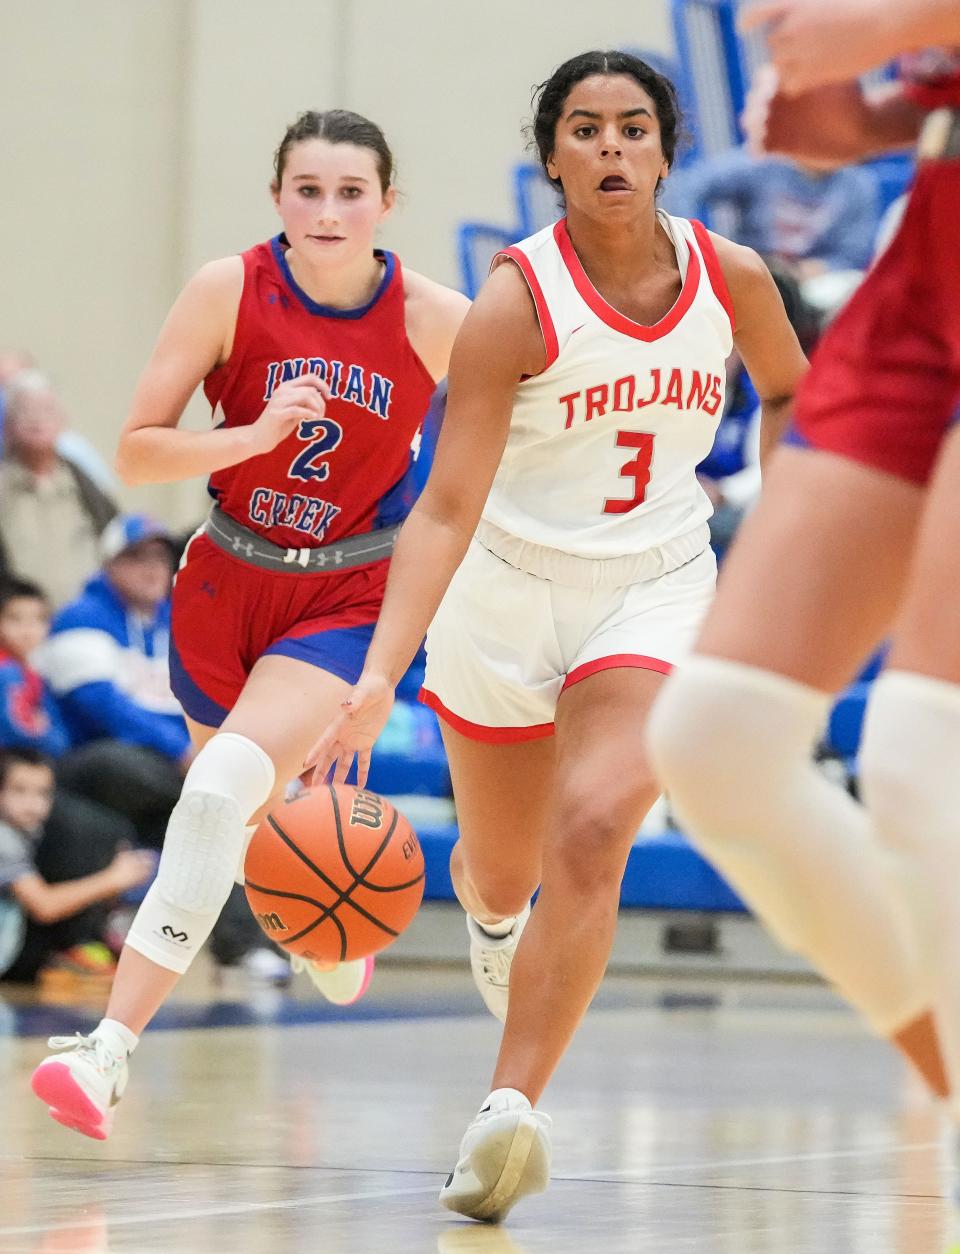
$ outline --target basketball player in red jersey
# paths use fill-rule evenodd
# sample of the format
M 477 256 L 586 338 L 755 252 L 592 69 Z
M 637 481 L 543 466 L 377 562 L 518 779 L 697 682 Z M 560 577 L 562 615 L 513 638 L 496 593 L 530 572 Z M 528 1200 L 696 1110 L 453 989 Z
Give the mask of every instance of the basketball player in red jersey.
M 762 498 L 728 557 L 721 589 L 693 656 L 673 675 L 651 719 L 652 754 L 685 827 L 785 944 L 805 954 L 882 1033 L 912 1053 L 935 1092 L 960 1094 L 960 803 L 954 782 L 960 734 L 960 427 L 960 249 L 960 9 L 954 0 L 772 0 L 745 11 L 746 25 L 766 25 L 775 73 L 762 76 L 747 107 L 746 122 L 754 146 L 829 166 L 919 142 L 917 174 L 900 228 L 820 344 L 797 400 L 791 433 L 772 461 Z M 892 651 L 872 693 L 860 758 L 865 811 L 816 773 L 809 758 L 834 696 L 883 637 L 893 633 Z M 854 76 L 899 56 L 900 81 L 877 96 L 866 93 Z M 898 891 L 891 900 L 864 892 L 864 867 L 883 857 Z M 879 962 L 872 939 L 882 928 L 900 956 Z
M 506 1023 L 491 1090 L 462 1139 L 458 1161 L 439 1197 L 443 1205 L 477 1219 L 500 1220 L 523 1195 L 545 1188 L 549 1177 L 549 1119 L 535 1106 L 603 978 L 615 932 L 624 864 L 643 817 L 659 792 L 642 748 L 646 713 L 672 663 L 691 645 L 713 593 L 715 570 L 706 521 L 711 509 L 694 471 L 713 443 L 721 406 L 725 360 L 735 339 L 762 399 L 764 440 L 775 443 L 805 361 L 769 272 L 755 253 L 657 209 L 656 190 L 673 160 L 679 117 L 672 83 L 629 53 L 594 51 L 569 59 L 541 88 L 533 127 L 541 162 L 566 202 L 566 218 L 502 254 L 465 322 L 452 358 L 447 411 L 430 480 L 399 541 L 380 624 L 347 711 L 319 744 L 319 768 L 338 756 L 340 771 L 359 750 L 361 773 L 388 714 L 396 682 L 429 624 L 424 699 L 439 711 L 458 805 L 459 839 L 450 862 L 454 887 L 468 915 L 472 966 L 485 1002 Z
M 402 268 L 395 255 L 374 248 L 374 234 L 394 204 L 392 155 L 379 127 L 353 112 L 304 113 L 287 132 L 276 154 L 273 197 L 284 231 L 269 242 L 202 268 L 176 301 L 137 389 L 120 441 L 117 466 L 128 483 L 167 482 L 208 474 L 214 504 L 210 517 L 187 547 L 173 596 L 171 681 L 188 717 L 196 753 L 169 824 L 158 873 L 128 933 L 105 1019 L 89 1037 L 51 1039 L 56 1052 L 37 1067 L 32 1085 L 58 1121 L 98 1140 L 107 1136 L 127 1075 L 127 1058 L 144 1029 L 205 940 L 235 880 L 256 817 L 301 771 L 306 750 L 356 682 L 378 613 L 397 527 L 409 506 L 407 490 L 419 428 L 468 303 L 463 296 Z M 345 1004 L 360 996 L 371 976 L 369 959 L 324 971 L 304 965 L 328 999 Z M 214 429 L 203 434 L 176 429 L 185 405 L 201 381 L 214 413 Z

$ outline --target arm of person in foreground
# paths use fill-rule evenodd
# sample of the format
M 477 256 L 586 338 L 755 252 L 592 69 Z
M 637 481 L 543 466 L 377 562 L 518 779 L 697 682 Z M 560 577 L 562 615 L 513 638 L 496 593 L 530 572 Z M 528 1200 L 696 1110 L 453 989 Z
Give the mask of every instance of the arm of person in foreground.
M 808 367 L 807 361 L 787 314 L 778 289 L 765 263 L 755 251 L 711 233 L 733 304 L 735 319 L 734 341 L 759 398 L 761 407 L 760 458 L 762 465 L 779 442 L 786 428 L 796 391 Z
M 506 443 L 518 379 L 543 369 L 545 355 L 534 306 L 518 268 L 505 262 L 495 270 L 466 316 L 451 355 L 446 411 L 431 473 L 421 497 L 402 528 L 392 560 L 381 613 L 360 680 L 344 704 L 342 714 L 327 728 L 305 761 L 322 777 L 336 762 L 335 779 L 343 780 L 356 752 L 360 787 L 365 783 L 372 746 L 389 717 L 395 685 L 410 664 L 475 531 Z
M 955 0 L 759 0 L 745 8 L 739 22 L 746 33 L 763 28 L 770 59 L 778 74 L 780 90 L 792 96 L 829 83 L 848 83 L 868 71 L 881 66 L 899 56 L 928 47 L 960 44 L 960 8 Z
M 279 385 L 256 421 L 245 426 L 221 427 L 201 432 L 177 429 L 186 405 L 204 377 L 229 358 L 243 283 L 243 260 L 237 255 L 206 264 L 188 283 L 170 311 L 151 356 L 135 390 L 131 411 L 121 432 L 115 462 L 116 471 L 126 485 L 171 482 L 211 473 L 273 450 L 303 420 L 322 418 L 329 390 L 318 374 L 308 374 Z

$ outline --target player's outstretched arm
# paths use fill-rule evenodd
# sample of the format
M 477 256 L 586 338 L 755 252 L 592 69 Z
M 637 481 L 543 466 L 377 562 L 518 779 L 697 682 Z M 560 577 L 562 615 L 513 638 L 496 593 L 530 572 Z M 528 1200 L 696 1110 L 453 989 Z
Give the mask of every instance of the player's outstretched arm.
M 177 430 L 177 425 L 190 398 L 206 375 L 229 357 L 243 282 L 243 261 L 238 255 L 207 264 L 191 279 L 169 313 L 152 354 L 136 388 L 130 412 L 120 436 L 115 462 L 118 475 L 127 484 L 170 482 L 208 474 L 271 450 L 303 419 L 322 418 L 328 389 L 318 375 L 306 375 L 278 387 L 258 420 L 247 426 L 198 432 Z
M 929 46 L 960 44 L 960 9 L 955 0 L 760 0 L 744 9 L 740 25 L 747 31 L 764 28 L 770 57 L 779 74 L 781 91 L 790 96 L 827 84 L 848 81 L 905 53 Z
M 474 533 L 506 443 L 516 387 L 522 375 L 536 373 L 544 367 L 545 353 L 533 303 L 519 270 L 505 263 L 492 274 L 465 318 L 451 355 L 446 411 L 431 473 L 423 494 L 401 530 L 392 560 L 383 606 L 361 679 L 352 691 L 340 717 L 323 734 L 304 763 L 324 775 L 335 764 L 335 778 L 342 779 L 357 753 L 359 783 L 364 785 L 371 748 L 389 716 L 395 686 L 411 662 Z
M 761 464 L 779 442 L 788 422 L 796 390 L 808 367 L 807 361 L 787 314 L 778 289 L 763 259 L 751 249 L 711 233 L 733 304 L 735 317 L 734 341 L 761 402 L 760 454 Z
M 792 96 L 780 91 L 776 69 L 762 65 L 753 79 L 741 120 L 748 143 L 753 152 L 783 155 L 823 169 L 835 169 L 842 165 L 913 147 L 925 116 L 923 111 L 904 95 L 899 84 L 885 84 L 866 93 L 859 82 L 829 83 Z

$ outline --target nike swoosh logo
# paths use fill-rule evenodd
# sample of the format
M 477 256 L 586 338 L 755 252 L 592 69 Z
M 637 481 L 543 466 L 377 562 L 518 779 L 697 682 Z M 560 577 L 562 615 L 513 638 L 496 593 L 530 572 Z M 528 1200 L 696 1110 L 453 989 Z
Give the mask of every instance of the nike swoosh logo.
M 574 333 L 575 334 L 585 326 L 585 324 L 581 324 L 573 329 L 570 333 L 571 337 Z

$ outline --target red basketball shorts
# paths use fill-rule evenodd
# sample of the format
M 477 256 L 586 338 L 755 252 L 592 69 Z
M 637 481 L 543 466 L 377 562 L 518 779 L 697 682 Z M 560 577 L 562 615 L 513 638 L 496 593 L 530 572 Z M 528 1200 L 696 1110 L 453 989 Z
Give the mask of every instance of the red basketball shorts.
M 170 658 L 171 688 L 190 718 L 206 726 L 219 726 L 236 701 L 256 661 L 273 653 L 291 657 L 325 670 L 352 684 L 359 678 L 380 609 L 389 565 L 389 558 L 344 571 L 304 573 L 266 571 L 224 553 L 201 533 L 190 541 L 173 589 Z
M 937 160 L 921 163 L 902 224 L 890 244 L 817 346 L 810 371 L 799 390 L 789 441 L 836 453 L 923 486 L 927 483 L 945 435 L 960 412 L 960 160 Z

